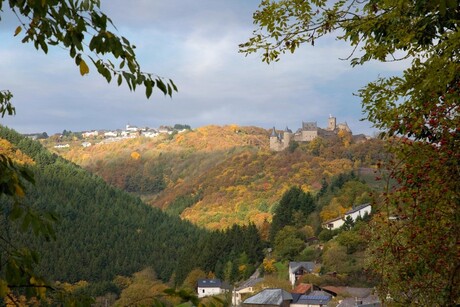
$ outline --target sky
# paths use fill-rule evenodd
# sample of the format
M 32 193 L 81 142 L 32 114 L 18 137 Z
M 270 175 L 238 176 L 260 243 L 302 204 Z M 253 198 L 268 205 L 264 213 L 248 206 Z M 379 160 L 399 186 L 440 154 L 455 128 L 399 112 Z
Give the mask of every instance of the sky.
M 335 116 L 339 123 L 346 122 L 355 134 L 361 133 L 372 135 L 375 131 L 369 122 L 363 120 L 360 99 L 352 94 L 364 85 L 380 76 L 399 74 L 407 63 L 369 63 L 364 66 L 352 68 L 349 62 L 340 59 L 348 56 L 353 48 L 331 36 L 316 41 L 314 46 L 304 46 L 294 54 L 286 54 L 279 62 L 268 65 L 262 62 L 259 54 L 245 56 L 238 52 L 238 44 L 245 42 L 255 28 L 252 21 L 252 13 L 258 8 L 259 0 L 130 0 L 101 0 L 102 10 L 111 17 L 118 30 L 117 34 L 127 37 L 136 47 L 137 56 L 143 70 L 173 80 L 180 90 L 171 98 L 155 92 L 148 100 L 142 88 L 132 93 L 125 85 L 108 84 L 91 65 L 90 74 L 82 77 L 74 62 L 62 48 L 51 49 L 47 56 L 30 45 L 21 43 L 21 35 L 14 37 L 14 31 L 19 24 L 17 19 L 6 11 L 1 13 L 0 30 L 0 90 L 9 89 L 14 95 L 12 102 L 16 108 L 16 115 L 1 118 L 0 123 L 23 133 L 46 132 L 50 135 L 64 130 L 81 131 L 124 128 L 126 124 L 154 128 L 163 125 L 187 124 L 194 128 L 209 125 L 224 125 L 233 124 L 258 127 L 297 130 L 305 122 L 316 121 L 319 127 L 326 127 L 329 115 Z

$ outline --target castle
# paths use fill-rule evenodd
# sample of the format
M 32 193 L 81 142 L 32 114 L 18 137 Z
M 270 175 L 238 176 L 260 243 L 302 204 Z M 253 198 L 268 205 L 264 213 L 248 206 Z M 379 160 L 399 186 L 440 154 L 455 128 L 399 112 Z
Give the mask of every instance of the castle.
M 300 142 L 308 142 L 314 140 L 317 136 L 324 137 L 329 137 L 337 134 L 341 129 L 351 134 L 352 133 L 346 122 L 337 124 L 336 121 L 336 117 L 330 116 L 328 120 L 328 127 L 324 129 L 318 128 L 316 122 L 302 122 L 302 127 L 297 130 L 294 134 L 288 127 L 281 133 L 277 133 L 274 126 L 270 138 L 270 149 L 274 151 L 281 151 L 288 147 L 291 141 Z

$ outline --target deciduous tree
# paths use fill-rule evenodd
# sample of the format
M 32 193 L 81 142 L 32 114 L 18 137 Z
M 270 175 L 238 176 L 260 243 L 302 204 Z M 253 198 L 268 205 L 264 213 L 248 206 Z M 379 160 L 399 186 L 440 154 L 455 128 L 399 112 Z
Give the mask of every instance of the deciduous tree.
M 6 1 L 0 0 L 0 19 L 7 11 L 17 16 L 17 27 L 11 29 L 11 35 L 22 37 L 21 43 L 32 43 L 36 49 L 47 53 L 50 46 L 58 46 L 67 50 L 79 69 L 81 75 L 86 75 L 90 71 L 87 61 L 92 63 L 98 72 L 109 82 L 116 78 L 118 86 L 125 82 L 131 91 L 140 86 L 144 86 L 146 96 L 150 97 L 155 87 L 165 94 L 171 96 L 177 89 L 172 80 L 167 80 L 151 73 L 143 72 L 136 58 L 135 47 L 128 39 L 115 33 L 116 29 L 110 18 L 100 10 L 100 0 L 78 0 Z M 54 234 L 49 222 L 54 220 L 53 215 L 45 216 L 33 211 L 21 201 L 25 191 L 25 182 L 33 183 L 33 177 L 25 168 L 15 165 L 10 157 L 0 152 L 0 197 L 3 198 L 0 214 L 8 222 L 20 223 L 24 232 L 31 228 L 35 234 L 42 234 L 48 238 Z M 0 236 L 2 243 L 0 270 L 0 299 L 10 295 L 10 301 L 15 299 L 11 294 L 11 288 L 25 288 L 28 296 L 43 296 L 47 286 L 42 278 L 34 274 L 33 267 L 37 260 L 37 255 L 28 249 L 18 249 L 3 231 Z M 9 90 L 0 90 L 0 115 L 15 115 L 15 109 L 11 102 L 13 95 Z
M 460 36 L 459 32 L 460 10 L 459 0 L 370 0 L 358 1 L 352 0 L 336 1 L 314 0 L 307 1 L 289 0 L 263 0 L 254 15 L 254 23 L 258 27 L 248 41 L 240 45 L 240 51 L 247 54 L 262 50 L 262 60 L 268 63 L 279 60 L 281 54 L 294 51 L 303 44 L 315 45 L 321 37 L 327 34 L 336 34 L 337 38 L 349 42 L 353 49 L 348 57 L 352 65 L 361 65 L 373 60 L 385 62 L 407 59 L 412 63 L 401 75 L 380 78 L 358 91 L 366 118 L 383 132 L 382 137 L 392 140 L 389 147 L 396 159 L 386 165 L 390 178 L 399 183 L 393 186 L 390 180 L 373 223 L 369 263 L 381 280 L 379 291 L 383 300 L 390 298 L 398 304 L 454 306 L 460 301 L 460 253 L 459 249 L 460 191 L 460 114 L 459 110 L 460 90 Z

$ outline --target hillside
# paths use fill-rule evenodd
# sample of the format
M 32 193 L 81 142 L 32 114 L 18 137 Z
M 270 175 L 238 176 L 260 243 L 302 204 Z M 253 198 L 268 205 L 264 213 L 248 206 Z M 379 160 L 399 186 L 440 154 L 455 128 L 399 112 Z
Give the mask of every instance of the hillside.
M 225 127 L 207 126 L 183 133 L 155 138 L 137 138 L 109 144 L 98 144 L 87 148 L 77 145 L 55 151 L 67 159 L 102 177 L 108 183 L 138 195 L 146 202 L 173 215 L 179 215 L 197 225 L 213 229 L 224 229 L 234 224 L 243 224 L 254 223 L 260 227 L 265 220 L 270 221 L 275 207 L 284 192 L 292 186 L 299 186 L 306 191 L 316 192 L 320 189 L 323 181 L 327 181 L 339 174 L 354 171 L 373 185 L 373 170 L 378 160 L 385 159 L 383 145 L 379 140 L 373 139 L 358 143 L 350 142 L 350 138 L 345 136 L 326 139 L 319 138 L 309 143 L 304 143 L 277 153 L 269 150 L 269 131 L 254 127 L 240 127 L 234 125 Z M 349 208 L 354 204 L 346 204 Z
M 81 280 L 93 282 L 111 282 L 116 275 L 129 276 L 147 267 L 153 268 L 158 278 L 164 281 L 181 282 L 192 269 L 199 267 L 215 272 L 217 276 L 224 273 L 216 270 L 229 260 L 230 255 L 247 254 L 248 263 L 254 265 L 260 262 L 261 250 L 260 239 L 254 227 L 236 228 L 226 233 L 211 233 L 145 204 L 137 197 L 110 186 L 98 177 L 48 151 L 37 142 L 21 136 L 14 131 L 0 126 L 0 141 L 2 153 L 16 157 L 19 163 L 26 163 L 34 173 L 35 184 L 27 187 L 25 203 L 40 212 L 52 212 L 59 218 L 55 226 L 56 240 L 47 241 L 15 230 L 15 224 L 6 222 L 10 210 L 11 203 L 2 199 L 0 231 L 9 235 L 18 248 L 22 246 L 34 246 L 41 256 L 38 271 L 51 280 L 74 282 Z M 197 246 L 206 246 L 208 253 L 197 256 L 193 249 Z M 235 233 L 249 244 L 242 245 L 234 240 Z M 5 258 L 3 247 L 0 256 Z M 216 247 L 209 242 L 217 243 Z M 219 248 L 219 253 L 214 249 Z

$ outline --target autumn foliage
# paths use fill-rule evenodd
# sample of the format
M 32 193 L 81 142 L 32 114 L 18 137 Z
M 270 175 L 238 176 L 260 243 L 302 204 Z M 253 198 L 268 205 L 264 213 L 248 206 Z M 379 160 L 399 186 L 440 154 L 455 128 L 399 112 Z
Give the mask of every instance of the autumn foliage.
M 322 180 L 354 170 L 373 168 L 379 159 L 384 159 L 381 142 L 375 139 L 362 143 L 349 143 L 342 141 L 345 136 L 328 139 L 318 139 L 310 143 L 301 144 L 293 152 L 287 151 L 278 153 L 269 151 L 269 131 L 255 127 L 240 127 L 236 125 L 227 126 L 207 126 L 171 136 L 162 136 L 153 139 L 145 138 L 137 138 L 110 144 L 100 144 L 86 148 L 79 146 L 72 146 L 70 150 L 58 153 L 103 177 L 109 183 L 139 195 L 147 202 L 190 221 L 198 225 L 213 229 L 224 229 L 234 224 L 254 223 L 261 229 L 266 222 L 271 221 L 274 208 L 285 192 L 293 186 L 297 186 L 306 192 L 315 192 L 320 189 Z M 344 208 L 350 208 L 353 203 L 347 203 Z

